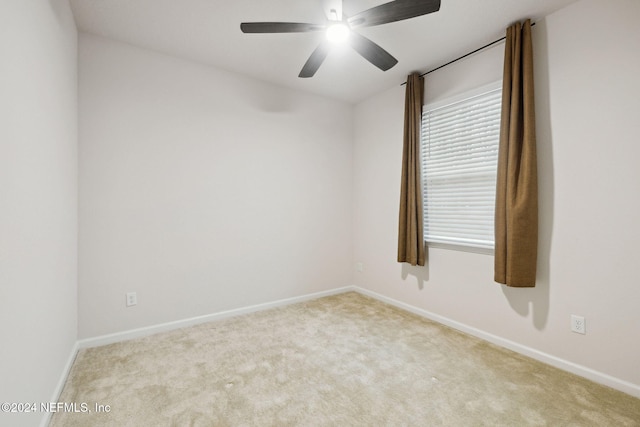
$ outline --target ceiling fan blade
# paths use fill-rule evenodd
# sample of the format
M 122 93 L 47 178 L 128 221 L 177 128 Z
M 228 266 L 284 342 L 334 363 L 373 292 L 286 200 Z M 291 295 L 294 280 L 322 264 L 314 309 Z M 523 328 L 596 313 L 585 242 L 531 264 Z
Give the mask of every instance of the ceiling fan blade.
M 274 22 L 273 22 L 253 22 L 249 23 L 241 23 L 240 27 L 243 33 L 289 33 L 308 32 L 321 31 L 327 28 L 323 25 L 305 23 Z
M 369 39 L 352 31 L 349 37 L 349 42 L 352 48 L 371 63 L 380 69 L 386 71 L 394 66 L 399 61 L 378 45 Z
M 298 77 L 302 78 L 306 78 L 313 77 L 316 72 L 319 68 L 328 54 L 330 49 L 330 43 L 324 40 L 313 52 L 308 59 L 300 72 Z
M 364 11 L 348 19 L 349 25 L 353 28 L 379 25 L 394 22 L 411 18 L 439 11 L 441 2 L 440 0 L 396 0 L 372 8 Z

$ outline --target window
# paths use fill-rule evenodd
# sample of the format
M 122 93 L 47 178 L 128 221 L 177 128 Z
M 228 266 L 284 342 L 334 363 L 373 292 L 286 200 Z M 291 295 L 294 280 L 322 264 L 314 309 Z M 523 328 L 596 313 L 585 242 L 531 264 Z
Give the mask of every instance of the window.
M 494 226 L 495 192 L 501 109 L 501 83 L 499 82 L 456 99 L 423 107 L 421 143 L 425 241 L 433 246 L 444 245 L 454 245 L 486 251 L 494 249 Z

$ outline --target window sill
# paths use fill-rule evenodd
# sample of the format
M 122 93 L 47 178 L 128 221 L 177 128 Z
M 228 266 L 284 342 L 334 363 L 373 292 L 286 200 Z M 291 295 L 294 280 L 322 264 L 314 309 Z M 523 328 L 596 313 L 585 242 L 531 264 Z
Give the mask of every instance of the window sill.
M 469 246 L 448 243 L 434 242 L 425 242 L 426 246 L 432 248 L 451 250 L 488 255 L 494 256 L 494 249 Z

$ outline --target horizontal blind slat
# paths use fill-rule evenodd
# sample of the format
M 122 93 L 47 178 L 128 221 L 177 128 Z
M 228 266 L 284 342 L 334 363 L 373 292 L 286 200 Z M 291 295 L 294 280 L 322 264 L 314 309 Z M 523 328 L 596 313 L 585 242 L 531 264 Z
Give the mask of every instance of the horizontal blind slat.
M 455 244 L 485 248 L 493 248 L 493 230 L 498 143 L 500 130 L 501 88 L 432 110 L 427 110 L 423 113 L 421 139 L 424 216 L 425 241 Z

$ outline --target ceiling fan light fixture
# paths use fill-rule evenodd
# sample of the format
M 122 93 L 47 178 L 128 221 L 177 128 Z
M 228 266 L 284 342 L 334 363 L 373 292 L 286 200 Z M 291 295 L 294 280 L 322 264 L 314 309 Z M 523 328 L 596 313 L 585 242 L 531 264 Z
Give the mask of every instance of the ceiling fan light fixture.
M 343 43 L 349 38 L 350 32 L 350 28 L 346 24 L 339 22 L 340 23 L 335 23 L 331 25 L 327 28 L 326 35 L 327 40 L 333 43 Z
M 342 6 L 343 0 L 323 0 L 324 10 L 329 9 L 328 20 L 322 25 L 294 22 L 242 22 L 240 28 L 243 33 L 295 33 L 324 32 L 327 40 L 323 40 L 308 58 L 297 77 L 304 78 L 313 77 L 327 56 L 333 45 L 346 42 L 361 56 L 370 63 L 383 71 L 387 71 L 397 64 L 398 60 L 370 39 L 358 33 L 357 28 L 375 26 L 409 19 L 436 12 L 440 9 L 441 0 L 394 0 L 371 8 L 351 16 L 347 16 L 342 13 Z

